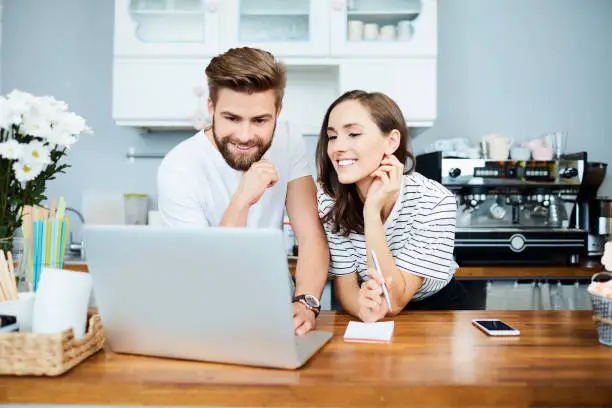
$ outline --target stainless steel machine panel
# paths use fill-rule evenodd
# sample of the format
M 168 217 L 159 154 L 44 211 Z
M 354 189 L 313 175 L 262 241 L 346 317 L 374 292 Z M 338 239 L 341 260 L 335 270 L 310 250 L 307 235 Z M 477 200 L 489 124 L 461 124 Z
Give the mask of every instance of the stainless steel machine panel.
M 569 156 L 565 159 L 548 161 L 500 161 L 480 159 L 445 158 L 438 151 L 417 157 L 417 171 L 426 176 L 440 182 L 455 194 L 458 206 L 455 245 L 455 255 L 459 265 L 476 264 L 509 264 L 542 265 L 577 263 L 581 255 L 586 255 L 588 228 L 572 219 L 578 217 L 575 210 L 585 171 L 586 158 L 576 155 Z

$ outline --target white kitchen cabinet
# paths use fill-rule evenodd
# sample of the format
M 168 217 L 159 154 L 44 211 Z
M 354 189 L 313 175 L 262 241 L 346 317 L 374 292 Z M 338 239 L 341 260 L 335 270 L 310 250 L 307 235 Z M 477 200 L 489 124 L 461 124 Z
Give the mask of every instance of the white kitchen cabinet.
M 199 98 L 193 91 L 196 86 L 207 92 L 205 69 L 209 59 L 231 47 L 250 46 L 268 50 L 286 63 L 288 70 L 285 104 L 281 117 L 298 124 L 305 134 L 318 134 L 320 122 L 329 103 L 344 91 L 357 88 L 388 93 L 398 102 L 410 126 L 431 126 L 436 116 L 437 0 L 116 0 L 113 93 L 113 117 L 118 125 L 150 128 L 192 128 L 193 117 L 197 110 L 206 112 L 206 94 Z M 350 26 L 361 20 L 363 27 L 355 32 Z M 370 39 L 365 30 L 375 30 L 378 34 Z
M 115 0 L 115 28 L 114 55 L 122 57 L 212 57 L 232 47 L 249 46 L 266 49 L 279 57 L 315 57 L 323 59 L 358 56 L 422 57 L 437 55 L 437 0 Z
M 282 109 L 279 120 L 290 121 L 300 133 L 307 135 L 319 135 L 323 118 L 328 107 L 338 95 L 338 73 L 336 68 L 316 67 L 291 67 L 287 67 L 287 80 Z
M 216 55 L 231 47 L 248 46 L 265 49 L 279 56 L 329 56 L 329 23 L 328 0 L 121 0 L 115 0 L 115 26 L 114 55 L 120 57 L 193 57 L 198 58 Z
M 208 91 L 203 68 L 209 63 L 205 60 L 182 60 L 174 59 L 150 61 L 145 59 L 133 59 L 131 60 L 116 60 L 113 69 L 113 117 L 118 125 L 149 128 L 193 128 L 193 118 L 197 111 L 201 110 L 207 117 L 207 107 L 206 103 Z M 195 91 L 197 86 L 203 93 L 202 98 L 198 97 Z
M 388 95 L 399 105 L 406 120 L 410 126 L 431 126 L 436 117 L 436 59 L 432 58 L 412 59 L 379 59 L 366 61 L 360 60 L 348 60 L 340 64 L 339 71 L 339 88 L 340 93 L 355 89 L 361 89 L 369 92 L 376 91 L 382 92 Z
M 437 55 L 437 0 L 333 0 L 331 14 L 331 55 L 336 56 L 350 56 L 354 57 L 371 56 L 406 57 L 431 57 Z
M 113 117 L 118 125 L 155 129 L 187 129 L 194 130 L 194 117 L 197 113 L 202 115 L 209 121 L 207 106 L 208 91 L 204 69 L 210 60 L 168 60 L 127 59 L 114 61 L 113 100 Z M 337 85 L 337 70 L 326 68 L 287 67 L 287 82 L 282 109 L 279 121 L 289 121 L 303 134 L 318 134 L 325 111 L 338 94 Z
M 114 56 L 119 57 L 128 57 L 159 56 L 170 57 L 195 56 L 199 57 L 216 54 L 219 48 L 219 0 L 115 0 Z
M 339 67 L 287 67 L 287 83 L 281 119 L 296 123 L 303 134 L 315 135 L 319 133 L 321 122 L 327 108 L 336 97 L 348 90 L 359 89 L 384 92 L 397 102 L 410 126 L 426 127 L 432 125 L 436 118 L 437 109 L 436 98 L 436 58 L 416 58 L 408 59 L 378 58 L 374 60 L 348 59 L 339 62 Z M 113 117 L 118 125 L 153 129 L 170 128 L 193 129 L 193 118 L 197 111 L 207 116 L 207 85 L 204 70 L 210 60 L 184 59 L 141 59 L 115 59 L 113 74 Z M 196 87 L 202 92 L 197 96 Z
M 325 57 L 329 55 L 330 45 L 329 41 L 330 17 L 327 0 L 227 0 L 223 5 L 228 24 L 222 24 L 222 38 L 227 39 L 227 44 L 223 48 L 246 46 L 265 49 L 278 56 L 311 56 Z

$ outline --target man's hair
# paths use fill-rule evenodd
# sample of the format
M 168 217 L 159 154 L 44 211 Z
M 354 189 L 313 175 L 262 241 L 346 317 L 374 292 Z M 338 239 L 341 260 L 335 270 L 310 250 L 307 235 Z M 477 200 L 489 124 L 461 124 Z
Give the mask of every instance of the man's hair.
M 242 47 L 230 49 L 226 52 L 213 58 L 205 70 L 208 80 L 209 96 L 214 106 L 217 103 L 219 89 L 226 88 L 239 92 L 251 93 L 274 90 L 276 99 L 276 107 L 279 108 L 282 102 L 286 81 L 286 68 L 281 62 L 277 61 L 271 53 L 257 48 Z

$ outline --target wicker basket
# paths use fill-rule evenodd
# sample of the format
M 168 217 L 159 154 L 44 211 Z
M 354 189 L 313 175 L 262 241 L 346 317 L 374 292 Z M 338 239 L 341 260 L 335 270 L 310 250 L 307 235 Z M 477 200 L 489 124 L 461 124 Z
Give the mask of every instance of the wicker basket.
M 588 292 L 592 300 L 593 319 L 596 323 L 599 342 L 604 345 L 612 346 L 612 299 Z M 597 277 L 606 276 L 612 279 L 612 274 L 608 272 L 598 272 L 591 279 L 593 282 Z
M 23 375 L 56 376 L 66 372 L 104 347 L 105 341 L 105 335 L 99 314 L 94 314 L 89 319 L 87 332 L 82 339 L 75 339 L 73 330 L 69 329 L 57 334 L 25 333 L 0 333 L 0 375 Z

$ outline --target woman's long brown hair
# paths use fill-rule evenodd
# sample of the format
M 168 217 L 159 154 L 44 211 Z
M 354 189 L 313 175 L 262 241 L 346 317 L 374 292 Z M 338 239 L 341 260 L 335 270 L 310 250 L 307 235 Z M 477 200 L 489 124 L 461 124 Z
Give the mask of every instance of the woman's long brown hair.
M 347 236 L 352 232 L 364 235 L 363 203 L 358 193 L 356 184 L 341 184 L 327 152 L 328 146 L 328 126 L 330 114 L 337 105 L 343 102 L 351 100 L 357 101 L 368 110 L 374 122 L 383 134 L 388 135 L 396 128 L 400 134 L 400 143 L 394 154 L 400 162 L 406 166 L 407 158 L 412 162 L 405 174 L 413 171 L 415 164 L 414 154 L 408 150 L 409 138 L 409 131 L 401 111 L 397 104 L 385 94 L 377 92 L 370 93 L 360 90 L 353 90 L 345 93 L 333 102 L 326 112 L 321 128 L 316 150 L 316 163 L 318 174 L 318 181 L 323 191 L 336 201 L 322 219 L 322 223 L 331 223 L 332 232 L 340 235 Z

